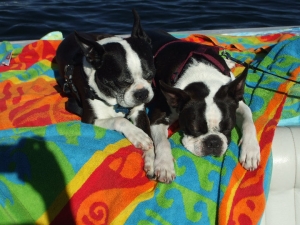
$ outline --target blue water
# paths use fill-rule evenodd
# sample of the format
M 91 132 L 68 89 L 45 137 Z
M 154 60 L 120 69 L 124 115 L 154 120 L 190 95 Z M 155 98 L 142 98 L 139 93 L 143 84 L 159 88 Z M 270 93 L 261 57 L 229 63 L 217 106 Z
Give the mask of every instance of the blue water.
M 34 0 L 8 0 L 6 1 L 0 1 L 0 41 L 5 40 L 25 40 L 38 39 L 52 31 L 60 31 L 65 35 L 75 30 L 79 31 L 118 34 L 127 34 L 131 32 L 133 17 L 131 13 L 131 8 L 135 8 L 140 15 L 143 27 L 148 29 L 155 28 L 159 28 L 168 31 L 182 31 L 216 29 L 251 28 L 256 27 L 287 26 L 293 26 L 300 25 L 300 0 L 289 1 L 273 1 L 253 0 L 231 1 L 200 1 L 186 1 L 182 0 L 164 1 L 141 1 L 79 0 L 46 0 L 42 1 Z

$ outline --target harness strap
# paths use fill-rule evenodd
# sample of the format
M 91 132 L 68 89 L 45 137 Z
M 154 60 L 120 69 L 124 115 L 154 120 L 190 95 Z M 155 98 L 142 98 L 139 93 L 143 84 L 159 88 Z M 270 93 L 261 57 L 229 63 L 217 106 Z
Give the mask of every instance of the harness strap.
M 300 84 L 300 82 L 289 78 L 282 77 L 276 74 L 268 72 L 268 71 L 261 69 L 256 66 L 251 65 L 248 63 L 244 61 L 239 60 L 233 57 L 227 52 L 226 53 L 225 48 L 222 53 L 222 55 L 226 57 L 226 58 L 231 60 L 237 63 L 246 67 L 247 66 L 251 69 L 255 71 L 260 71 L 260 72 L 272 75 L 278 78 L 286 80 L 292 82 L 296 84 Z
M 198 55 L 205 59 L 211 63 L 215 66 L 225 75 L 230 77 L 230 70 L 223 62 L 221 58 L 222 58 L 219 54 L 219 47 L 215 46 L 209 46 L 198 44 L 198 48 L 193 51 L 190 52 L 186 58 L 180 65 L 177 69 L 178 70 L 174 71 L 171 77 L 171 82 L 173 86 L 176 83 L 180 77 L 182 71 L 188 60 L 194 55 Z M 156 53 L 155 52 L 154 58 L 166 47 L 172 44 L 177 43 L 184 43 L 182 42 L 192 43 L 187 41 L 181 40 L 174 40 L 176 41 L 169 42 L 164 45 L 160 47 Z M 153 86 L 156 86 L 155 82 Z
M 66 103 L 66 110 L 79 116 L 82 116 L 83 110 L 82 108 L 78 103 L 77 99 L 72 98 L 68 98 L 67 102 Z
M 81 77 L 82 77 L 84 89 L 86 97 L 93 100 L 96 99 L 103 101 L 105 101 L 104 100 L 98 97 L 95 92 L 88 84 L 87 79 L 84 73 L 82 66 L 82 59 L 83 55 L 78 51 L 74 56 L 71 62 L 65 66 L 64 71 L 64 77 L 63 92 L 70 96 L 70 95 L 74 97 L 69 97 L 68 101 L 66 103 L 66 109 L 71 112 L 80 116 L 82 115 L 82 110 L 83 112 L 81 99 L 79 93 L 76 87 L 73 82 L 73 78 L 74 70 L 75 66 L 80 66 L 81 68 L 80 72 L 79 72 Z
M 64 74 L 65 82 L 63 86 L 63 91 L 67 94 L 73 93 L 76 97 L 78 100 L 79 98 L 78 92 L 73 82 L 72 78 L 73 80 L 74 65 L 68 65 L 70 64 L 66 65 L 64 69 L 65 75 Z
M 77 90 L 77 89 L 73 83 L 73 79 L 74 65 L 67 64 L 64 69 L 65 74 L 64 75 L 65 81 L 63 85 L 63 92 L 70 96 L 67 101 L 66 104 L 66 110 L 79 116 L 82 116 L 82 112 L 83 112 L 82 106 L 79 94 Z

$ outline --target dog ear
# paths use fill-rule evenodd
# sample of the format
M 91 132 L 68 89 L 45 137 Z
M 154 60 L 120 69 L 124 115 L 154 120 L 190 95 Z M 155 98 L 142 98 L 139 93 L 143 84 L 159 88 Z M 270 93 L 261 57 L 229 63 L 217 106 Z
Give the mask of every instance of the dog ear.
M 78 44 L 82 50 L 84 55 L 89 63 L 96 69 L 100 68 L 101 64 L 102 66 L 102 61 L 103 55 L 105 52 L 104 48 L 94 40 L 88 35 L 84 34 L 80 34 L 76 32 L 75 33 L 75 39 Z
M 228 84 L 227 85 L 223 85 L 218 91 L 215 96 L 218 98 L 222 98 L 221 99 L 227 96 L 228 96 L 236 100 L 236 101 L 240 101 L 243 100 L 244 91 L 245 83 L 248 72 L 248 66 L 246 66 L 243 72 L 234 80 Z
M 143 39 L 148 43 L 151 44 L 151 40 L 148 36 L 144 31 L 142 28 L 140 21 L 140 18 L 136 10 L 134 9 L 132 9 L 132 12 L 134 16 L 134 23 L 131 35 L 131 37 Z
M 185 104 L 190 100 L 190 96 L 187 93 L 180 89 L 172 87 L 168 85 L 161 80 L 159 81 L 160 85 L 160 88 L 166 99 L 169 106 L 173 108 L 180 109 L 182 108 L 184 104 Z

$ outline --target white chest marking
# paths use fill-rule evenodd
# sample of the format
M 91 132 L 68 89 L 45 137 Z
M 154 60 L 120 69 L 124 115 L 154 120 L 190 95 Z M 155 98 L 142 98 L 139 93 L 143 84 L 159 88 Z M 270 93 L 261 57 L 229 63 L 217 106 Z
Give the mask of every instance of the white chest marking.
M 208 130 L 208 131 L 213 132 L 218 132 L 220 127 L 219 126 L 220 123 L 222 119 L 222 114 L 219 108 L 213 100 L 212 98 L 208 98 L 208 96 L 205 100 L 206 104 L 205 116 L 207 124 Z

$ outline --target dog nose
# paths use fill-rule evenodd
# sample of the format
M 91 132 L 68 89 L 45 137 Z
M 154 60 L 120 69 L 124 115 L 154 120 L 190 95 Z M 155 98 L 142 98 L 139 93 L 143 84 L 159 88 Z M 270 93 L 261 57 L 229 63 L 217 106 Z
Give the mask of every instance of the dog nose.
M 218 137 L 220 136 L 215 135 L 211 135 L 207 137 L 204 142 L 207 149 L 207 152 L 210 154 L 215 155 L 219 155 L 220 153 L 220 148 L 222 145 L 222 140 Z
M 143 88 L 143 89 L 138 90 L 134 93 L 134 97 L 139 101 L 143 101 L 147 99 L 149 94 L 149 91 L 148 90 Z

